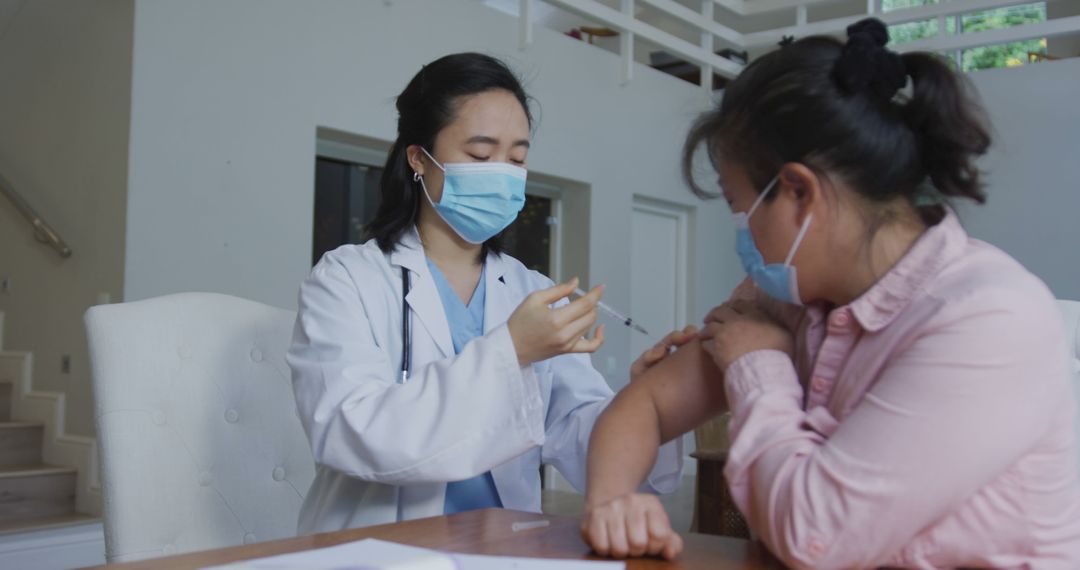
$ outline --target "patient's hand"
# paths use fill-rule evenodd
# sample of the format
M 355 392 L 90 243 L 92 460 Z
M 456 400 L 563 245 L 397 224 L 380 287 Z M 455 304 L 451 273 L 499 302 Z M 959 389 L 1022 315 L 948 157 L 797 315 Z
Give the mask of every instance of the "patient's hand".
M 718 369 L 724 371 L 733 363 L 744 355 L 754 351 L 771 349 L 782 351 L 790 357 L 794 356 L 794 337 L 791 331 L 771 315 L 762 310 L 756 303 L 743 301 L 730 301 L 710 312 L 706 319 L 706 326 L 700 335 L 704 350 L 712 356 Z
M 672 530 L 668 516 L 657 497 L 649 494 L 631 493 L 598 505 L 587 505 L 581 528 L 583 540 L 599 555 L 619 558 L 660 555 L 669 560 L 676 558 L 683 549 L 683 542 L 680 536 Z
M 661 361 L 671 353 L 672 349 L 680 347 L 697 338 L 698 330 L 692 324 L 683 329 L 671 332 L 652 348 L 644 352 L 631 366 L 630 375 L 631 382 L 654 365 Z

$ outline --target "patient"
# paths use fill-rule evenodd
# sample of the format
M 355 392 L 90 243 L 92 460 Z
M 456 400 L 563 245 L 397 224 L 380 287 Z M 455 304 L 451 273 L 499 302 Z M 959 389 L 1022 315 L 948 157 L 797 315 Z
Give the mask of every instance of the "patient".
M 724 470 L 733 498 L 754 532 L 784 563 L 795 568 L 950 567 L 1080 568 L 1080 518 L 1075 399 L 1068 373 L 1064 330 L 1048 287 L 1002 251 L 968 236 L 949 203 L 952 199 L 986 200 L 975 161 L 990 145 L 989 129 L 965 79 L 936 54 L 888 52 L 886 27 L 878 20 L 865 20 L 850 27 L 846 44 L 830 38 L 808 37 L 755 60 L 727 89 L 720 108 L 701 117 L 688 137 L 684 162 L 688 182 L 701 195 L 690 168 L 695 150 L 704 143 L 735 219 L 738 254 L 750 278 L 729 302 L 709 312 L 699 338 L 649 370 L 622 392 L 599 420 L 591 438 L 583 537 L 600 555 L 677 557 L 682 547 L 656 497 L 635 493 L 661 445 L 729 408 L 732 443 Z

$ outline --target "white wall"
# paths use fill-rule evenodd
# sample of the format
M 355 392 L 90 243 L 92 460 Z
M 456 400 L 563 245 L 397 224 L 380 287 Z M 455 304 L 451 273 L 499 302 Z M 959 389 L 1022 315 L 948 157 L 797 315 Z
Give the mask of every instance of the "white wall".
M 0 312 L 6 312 L 5 349 L 35 352 L 34 389 L 67 393 L 67 433 L 92 434 L 95 427 L 82 313 L 104 293 L 116 300 L 123 294 L 123 272 L 133 7 L 130 1 L 3 0 L 0 10 L 0 79 L 0 171 L 73 248 L 74 256 L 64 261 L 51 249 L 34 241 L 32 229 L 8 201 L 0 197 L 0 279 L 10 278 L 10 291 L 0 294 Z M 62 374 L 60 365 L 62 354 L 72 355 L 71 374 Z
M 1052 37 L 1048 39 L 1047 51 L 1048 55 L 1061 58 L 1080 57 L 1080 32 Z M 1054 19 L 1080 15 L 1080 0 L 1047 0 L 1047 19 Z
M 449 53 L 474 49 L 504 58 L 527 79 L 528 87 L 543 107 L 529 165 L 534 171 L 591 185 L 590 232 L 590 280 L 609 284 L 607 299 L 615 307 L 629 307 L 629 223 L 634 193 L 697 206 L 692 316 L 721 301 L 738 278 L 729 226 L 712 223 L 727 217 L 722 202 L 701 203 L 682 186 L 677 170 L 678 156 L 689 123 L 707 104 L 701 89 L 643 67 L 629 85 L 620 85 L 618 57 L 539 26 L 535 31 L 535 45 L 526 52 L 517 51 L 517 20 L 472 0 L 396 0 L 389 2 L 190 1 L 186 2 L 136 2 L 125 299 L 129 300 L 189 290 L 217 291 L 293 308 L 298 285 L 309 269 L 316 127 L 320 126 L 392 141 L 397 121 L 392 99 L 423 64 Z M 598 363 L 616 357 L 614 377 L 623 378 L 630 363 L 627 332 L 614 329 Z
M 987 174 L 989 202 L 982 207 L 964 206 L 961 212 L 965 225 L 973 236 L 989 241 L 1013 256 L 1046 282 L 1059 298 L 1080 299 L 1080 134 L 1080 59 L 1069 59 L 1014 68 L 974 72 L 970 76 L 980 93 L 996 132 L 994 147 L 981 164 Z

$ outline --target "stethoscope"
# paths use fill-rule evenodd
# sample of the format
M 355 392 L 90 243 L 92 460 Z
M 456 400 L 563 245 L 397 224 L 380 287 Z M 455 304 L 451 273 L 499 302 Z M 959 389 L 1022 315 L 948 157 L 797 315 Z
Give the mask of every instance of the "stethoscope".
M 411 341 L 409 311 L 408 304 L 406 298 L 410 291 L 411 287 L 409 270 L 405 267 L 402 267 L 402 289 L 403 293 L 402 300 L 402 343 L 403 348 L 401 368 L 401 383 L 407 382 L 410 371 L 411 362 Z
M 403 349 L 401 367 L 401 383 L 407 383 L 411 370 L 411 341 L 409 311 L 409 307 L 406 299 L 411 289 L 411 281 L 409 270 L 405 267 L 401 267 L 402 293 L 402 343 Z M 505 279 L 500 276 L 498 282 L 505 283 Z

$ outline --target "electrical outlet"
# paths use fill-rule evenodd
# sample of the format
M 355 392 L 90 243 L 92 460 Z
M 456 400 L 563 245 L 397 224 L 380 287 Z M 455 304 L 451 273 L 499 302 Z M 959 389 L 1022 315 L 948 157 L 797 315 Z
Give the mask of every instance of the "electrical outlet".
M 61 362 L 61 372 L 64 374 L 70 374 L 71 370 L 71 359 L 70 355 L 62 355 Z

